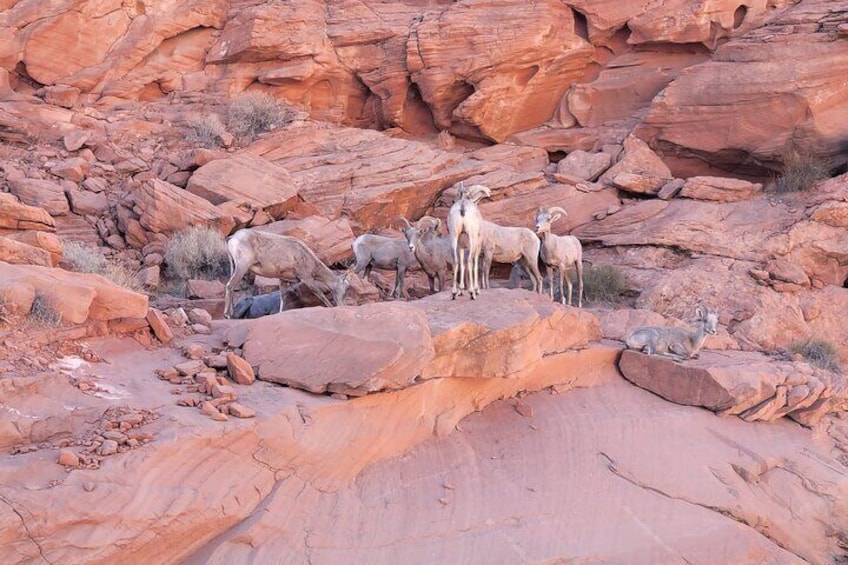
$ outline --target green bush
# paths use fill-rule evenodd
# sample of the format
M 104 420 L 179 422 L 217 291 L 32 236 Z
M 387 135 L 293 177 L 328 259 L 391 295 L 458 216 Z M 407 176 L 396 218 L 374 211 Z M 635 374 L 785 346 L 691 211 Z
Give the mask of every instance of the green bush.
M 268 94 L 256 91 L 243 94 L 234 100 L 229 107 L 228 116 L 228 130 L 234 135 L 248 142 L 253 141 L 259 134 L 285 126 L 292 121 L 292 113 L 287 105 Z
M 587 265 L 584 269 L 584 298 L 591 303 L 616 303 L 622 300 L 630 291 L 626 276 L 619 268 L 612 265 Z
M 787 153 L 784 159 L 784 171 L 777 179 L 775 188 L 778 193 L 800 192 L 808 189 L 816 183 L 829 177 L 829 167 L 827 163 L 809 152 L 799 152 L 794 150 Z
M 796 342 L 790 345 L 789 350 L 792 354 L 799 355 L 808 361 L 813 366 L 835 372 L 841 372 L 838 353 L 835 347 L 827 341 L 814 339 L 809 339 L 804 341 Z
M 166 245 L 164 259 L 169 271 L 174 277 L 185 280 L 192 279 L 217 280 L 229 274 L 229 259 L 227 254 L 225 238 L 217 231 L 206 226 L 194 226 L 175 234 Z
M 63 260 L 74 272 L 97 274 L 103 276 L 119 286 L 139 292 L 142 288 L 137 271 L 129 267 L 125 263 L 105 255 L 99 248 L 77 242 L 63 242 Z
M 50 300 L 43 293 L 36 293 L 28 317 L 32 321 L 40 325 L 49 326 L 59 326 L 62 321 L 62 317 Z
M 188 132 L 186 137 L 188 141 L 195 142 L 206 148 L 223 146 L 222 137 L 226 132 L 226 128 L 217 114 L 206 114 L 204 115 L 196 115 L 189 117 L 186 121 Z

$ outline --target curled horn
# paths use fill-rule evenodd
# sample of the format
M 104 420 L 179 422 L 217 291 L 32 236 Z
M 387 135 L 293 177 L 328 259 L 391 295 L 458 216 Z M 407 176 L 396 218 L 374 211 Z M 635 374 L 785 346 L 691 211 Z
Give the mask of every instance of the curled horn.
M 416 224 L 416 227 L 423 230 L 430 226 L 433 226 L 438 228 L 441 224 L 441 220 L 437 218 L 427 215 L 420 217 Z
M 412 226 L 408 220 L 404 217 L 403 216 L 399 216 L 395 219 L 397 220 L 401 220 L 405 224 L 407 228 L 411 228 Z
M 562 214 L 564 216 L 568 216 L 568 214 L 566 210 L 561 207 L 557 206 L 553 207 L 548 208 L 548 212 L 551 216 L 555 213 L 558 212 Z
M 468 192 L 468 198 L 475 202 L 479 201 L 482 197 L 491 197 L 491 190 L 487 186 L 480 184 L 476 184 L 469 187 Z

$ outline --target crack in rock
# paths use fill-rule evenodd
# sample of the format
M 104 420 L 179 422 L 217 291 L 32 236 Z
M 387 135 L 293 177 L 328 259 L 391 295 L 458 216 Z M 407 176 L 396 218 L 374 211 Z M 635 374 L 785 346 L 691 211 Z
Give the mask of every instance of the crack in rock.
M 28 538 L 36 547 L 42 560 L 51 565 L 55 565 L 46 556 L 40 543 L 31 533 L 24 514 L 16 507 L 14 503 L 0 493 L 0 501 L 6 504 L 19 518 Z M 24 507 L 22 507 L 26 514 L 32 514 Z
M 734 513 L 732 509 L 705 504 L 700 502 L 683 497 L 670 494 L 657 487 L 650 485 L 631 476 L 626 472 L 620 469 L 613 458 L 604 452 L 599 450 L 598 454 L 605 459 L 607 469 L 616 476 L 639 488 L 655 493 L 668 499 L 683 502 L 709 510 L 727 518 L 731 519 L 748 527 L 775 545 L 788 552 L 794 555 L 803 561 L 806 561 L 803 557 L 790 548 L 785 546 L 781 541 L 772 536 L 764 529 L 752 524 L 745 518 Z

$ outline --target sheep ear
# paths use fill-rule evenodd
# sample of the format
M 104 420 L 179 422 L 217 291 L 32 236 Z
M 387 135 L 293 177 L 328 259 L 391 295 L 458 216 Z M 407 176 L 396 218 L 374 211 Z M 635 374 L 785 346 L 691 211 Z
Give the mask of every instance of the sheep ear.
M 551 217 L 550 222 L 552 223 L 558 220 L 562 215 L 561 213 L 557 212 Z
M 706 312 L 704 307 L 703 304 L 699 304 L 696 308 L 696 312 L 695 310 L 696 316 L 700 319 L 702 319 L 706 317 Z

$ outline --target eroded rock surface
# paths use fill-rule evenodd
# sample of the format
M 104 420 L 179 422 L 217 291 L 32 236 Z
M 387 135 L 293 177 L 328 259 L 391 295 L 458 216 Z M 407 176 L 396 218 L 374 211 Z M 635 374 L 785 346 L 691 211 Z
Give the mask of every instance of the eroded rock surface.
M 680 362 L 663 356 L 625 350 L 620 358 L 619 367 L 624 377 L 635 384 L 679 404 L 703 407 L 724 415 L 737 415 L 746 421 L 773 420 L 787 415 L 797 421 L 808 426 L 815 423 L 828 412 L 843 410 L 848 402 L 848 381 L 840 374 L 815 369 L 807 364 L 771 359 L 759 353 L 745 352 L 703 352 L 699 359 Z

